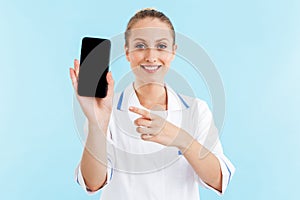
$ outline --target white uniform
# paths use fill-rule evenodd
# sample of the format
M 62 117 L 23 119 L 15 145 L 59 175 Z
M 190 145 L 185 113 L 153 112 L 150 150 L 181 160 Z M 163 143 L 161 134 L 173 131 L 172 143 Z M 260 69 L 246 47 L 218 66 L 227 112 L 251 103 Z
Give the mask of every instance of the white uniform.
M 186 131 L 212 152 L 218 159 L 220 163 L 222 172 L 222 193 L 209 186 L 199 178 L 188 162 L 178 149 L 174 147 L 167 147 L 153 142 L 143 141 L 135 130 L 133 120 L 140 116 L 128 110 L 129 106 L 139 107 L 145 109 L 139 102 L 132 83 L 121 93 L 115 95 L 113 102 L 114 106 L 111 117 L 107 137 L 108 165 L 107 169 L 108 179 L 106 184 L 102 189 L 101 200 L 114 200 L 118 199 L 131 200 L 145 200 L 149 199 L 170 200 L 200 200 L 199 193 L 198 184 L 206 188 L 213 190 L 220 195 L 224 193 L 233 175 L 235 168 L 228 159 L 224 156 L 221 144 L 218 137 L 218 132 L 214 125 L 212 114 L 207 105 L 204 101 L 175 93 L 167 84 L 168 110 L 155 113 L 165 117 L 170 122 Z M 87 193 L 92 194 L 85 185 L 79 165 L 75 171 L 75 179 L 84 189 Z

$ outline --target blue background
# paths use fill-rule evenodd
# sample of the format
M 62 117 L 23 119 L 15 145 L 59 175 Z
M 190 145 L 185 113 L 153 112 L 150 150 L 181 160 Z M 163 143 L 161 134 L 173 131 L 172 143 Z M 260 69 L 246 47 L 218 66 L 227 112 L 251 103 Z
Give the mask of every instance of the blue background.
M 297 199 L 300 174 L 299 144 L 300 122 L 299 114 L 300 90 L 300 2 L 295 0 L 235 1 L 181 1 L 177 0 L 125 1 L 107 1 L 102 3 L 98 1 L 16 1 L 0 1 L 0 53 L 1 59 L 0 66 L 0 110 L 1 114 L 0 167 L 0 199 L 99 199 L 99 194 L 89 197 L 73 180 L 74 169 L 79 161 L 83 147 L 75 131 L 72 106 L 73 91 L 69 77 L 69 68 L 73 63 L 73 58 L 79 58 L 80 40 L 84 35 L 111 37 L 124 31 L 128 20 L 138 10 L 145 7 L 154 7 L 164 12 L 172 21 L 177 31 L 189 37 L 203 47 L 215 64 L 222 78 L 226 94 L 226 119 L 221 138 L 225 152 L 236 167 L 236 173 L 224 197 L 219 197 L 212 191 L 200 189 L 202 199 Z M 125 63 L 123 67 L 129 70 L 129 65 Z M 117 73 L 116 67 L 112 72 Z

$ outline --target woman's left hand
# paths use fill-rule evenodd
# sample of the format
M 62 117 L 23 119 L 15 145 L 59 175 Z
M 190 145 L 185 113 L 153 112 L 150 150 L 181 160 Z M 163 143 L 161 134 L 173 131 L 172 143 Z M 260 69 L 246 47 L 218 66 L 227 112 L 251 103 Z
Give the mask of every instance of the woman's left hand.
M 129 110 L 139 115 L 141 115 L 141 117 L 136 119 L 133 123 L 138 126 L 136 130 L 137 130 L 137 132 L 141 134 L 141 138 L 146 141 L 150 141 L 158 143 L 167 146 L 174 146 L 180 148 L 182 148 L 187 141 L 191 140 L 191 136 L 184 131 L 178 127 L 169 122 L 165 119 L 157 115 L 136 107 L 130 107 Z

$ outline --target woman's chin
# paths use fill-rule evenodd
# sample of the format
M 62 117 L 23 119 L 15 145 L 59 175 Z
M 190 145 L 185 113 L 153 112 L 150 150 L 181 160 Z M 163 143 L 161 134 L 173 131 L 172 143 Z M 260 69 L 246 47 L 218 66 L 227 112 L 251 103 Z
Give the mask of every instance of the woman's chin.
M 154 85 L 152 84 L 157 85 L 163 85 L 164 83 L 164 77 L 159 77 L 155 76 L 157 77 L 145 77 L 141 79 L 140 77 L 135 79 L 137 80 L 136 81 L 140 86 L 145 85 L 151 84 Z

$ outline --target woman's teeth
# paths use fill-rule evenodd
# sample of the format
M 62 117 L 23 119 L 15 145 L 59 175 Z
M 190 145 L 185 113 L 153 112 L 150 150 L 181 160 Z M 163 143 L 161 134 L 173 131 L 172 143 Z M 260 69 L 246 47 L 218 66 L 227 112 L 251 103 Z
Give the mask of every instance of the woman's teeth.
M 154 72 L 158 70 L 161 66 L 162 65 L 141 65 L 142 68 L 149 72 Z

